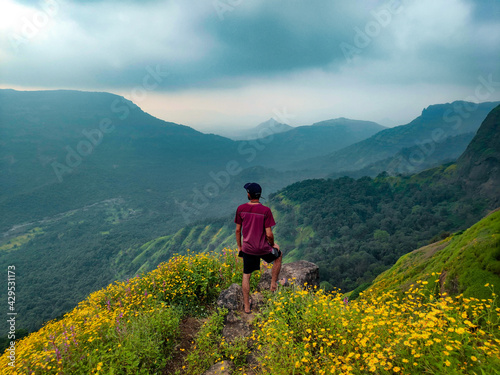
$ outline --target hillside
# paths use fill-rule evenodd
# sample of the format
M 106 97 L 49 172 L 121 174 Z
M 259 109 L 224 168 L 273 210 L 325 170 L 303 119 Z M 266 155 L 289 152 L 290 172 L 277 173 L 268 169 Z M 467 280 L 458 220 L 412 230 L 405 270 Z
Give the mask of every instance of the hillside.
M 478 193 L 490 196 L 494 204 L 500 204 L 500 106 L 498 106 L 490 112 L 478 131 L 476 135 L 463 154 L 457 161 L 457 173 L 461 183 L 465 185 L 467 190 L 474 194 Z
M 444 164 L 454 162 L 461 156 L 475 135 L 475 133 L 467 133 L 459 135 L 448 137 L 436 147 L 428 149 L 430 152 L 424 153 L 419 145 L 403 149 L 393 156 L 373 163 L 359 170 L 351 170 L 333 173 L 328 177 L 335 178 L 346 176 L 357 178 L 367 176 L 374 177 L 383 172 L 387 172 L 391 175 L 402 174 L 411 174 L 415 173 Z
M 222 254 L 204 254 L 177 256 L 150 272 L 123 282 L 114 283 L 92 294 L 61 319 L 48 322 L 43 328 L 15 343 L 18 355 L 13 363 L 7 350 L 0 358 L 0 362 L 5 374 L 29 373 L 40 374 L 70 373 L 75 374 L 103 373 L 110 374 L 160 374 L 197 375 L 209 373 L 248 374 L 338 374 L 393 373 L 420 374 L 424 372 L 462 374 L 497 373 L 500 369 L 500 358 L 498 326 L 500 309 L 494 307 L 495 295 L 490 284 L 479 285 L 491 279 L 491 271 L 498 273 L 495 262 L 489 262 L 492 252 L 478 262 L 476 255 L 489 246 L 492 236 L 498 252 L 500 212 L 496 212 L 457 237 L 455 247 L 451 249 L 455 239 L 450 240 L 448 256 L 467 258 L 467 266 L 486 268 L 491 264 L 494 269 L 471 280 L 474 287 L 466 289 L 467 295 L 459 294 L 451 298 L 424 278 L 416 280 L 414 286 L 401 295 L 398 291 L 404 285 L 393 283 L 394 289 L 379 289 L 377 296 L 368 291 L 356 300 L 348 300 L 339 292 L 327 293 L 320 289 L 308 289 L 301 285 L 280 286 L 276 292 L 254 292 L 260 273 L 253 276 L 252 299 L 256 302 L 250 315 L 244 314 L 238 307 L 216 308 L 215 301 L 222 291 L 237 290 L 242 274 L 242 264 L 235 251 L 226 249 Z M 456 269 L 458 279 L 470 272 L 467 267 Z M 429 258 L 427 250 L 423 257 L 429 259 L 440 256 L 439 252 Z M 393 268 L 404 266 L 406 256 Z M 238 301 L 237 297 L 225 306 Z
M 115 258 L 113 268 L 121 270 L 116 277 L 122 279 L 134 274 L 138 274 L 153 269 L 156 265 L 168 260 L 176 253 L 184 255 L 191 251 L 195 253 L 210 251 L 220 252 L 225 248 L 229 248 L 234 246 L 235 240 L 234 230 L 231 218 L 225 220 L 212 220 L 204 221 L 203 223 L 185 227 L 173 234 L 159 237 L 144 244 L 120 251 Z
M 344 171 L 359 170 L 373 163 L 393 156 L 403 149 L 420 145 L 425 157 L 433 150 L 438 149 L 440 145 L 446 138 L 476 131 L 491 110 L 499 104 L 499 102 L 487 102 L 478 104 L 458 101 L 452 103 L 432 105 L 423 110 L 421 115 L 408 124 L 386 129 L 362 141 L 335 152 L 325 157 L 316 158 L 296 164 L 296 168 L 314 168 L 332 173 Z M 474 108 L 472 111 L 464 110 Z
M 434 243 L 413 251 L 401 257 L 394 266 L 377 277 L 370 288 L 363 293 L 367 295 L 373 294 L 379 295 L 390 290 L 406 291 L 412 286 L 417 285 L 417 281 L 424 282 L 436 286 L 432 289 L 437 293 L 447 293 L 452 296 L 462 294 L 468 298 L 489 298 L 490 292 L 484 285 L 488 284 L 496 286 L 500 285 L 500 210 L 496 210 L 474 225 L 466 230 L 453 235 L 441 241 Z M 500 300 L 496 302 L 500 307 Z
M 14 225 L 47 217 L 103 200 L 121 197 L 133 208 L 152 208 L 164 203 L 167 195 L 171 199 L 185 197 L 184 191 L 190 188 L 194 182 L 202 183 L 208 181 L 207 169 L 225 170 L 227 155 L 236 154 L 237 145 L 232 141 L 219 136 L 202 134 L 188 127 L 162 121 L 144 112 L 132 102 L 113 94 L 70 91 L 21 92 L 12 90 L 0 90 L 0 107 L 2 142 L 0 171 L 2 175 L 2 185 L 0 231 L 6 230 Z

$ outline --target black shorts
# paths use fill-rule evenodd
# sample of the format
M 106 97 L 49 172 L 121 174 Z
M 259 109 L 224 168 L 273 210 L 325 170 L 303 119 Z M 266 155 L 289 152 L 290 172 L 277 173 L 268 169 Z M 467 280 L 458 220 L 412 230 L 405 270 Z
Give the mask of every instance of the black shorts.
M 277 256 L 271 253 L 263 255 L 253 255 L 245 253 L 240 251 L 238 256 L 243 258 L 243 274 L 250 274 L 254 271 L 258 271 L 260 268 L 260 259 L 262 259 L 268 263 L 272 263 L 282 255 L 281 250 L 278 250 Z

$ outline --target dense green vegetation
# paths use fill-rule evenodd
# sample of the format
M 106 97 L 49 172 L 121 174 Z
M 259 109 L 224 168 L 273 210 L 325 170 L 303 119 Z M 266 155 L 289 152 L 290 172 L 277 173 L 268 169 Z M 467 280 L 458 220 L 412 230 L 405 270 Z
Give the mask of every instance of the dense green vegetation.
M 479 219 L 487 206 L 487 199 L 472 199 L 458 186 L 441 179 L 450 167 L 443 166 L 417 175 L 393 177 L 384 174 L 372 179 L 367 177 L 356 180 L 347 177 L 334 180 L 309 180 L 290 185 L 273 197 L 272 204 L 278 216 L 276 231 L 277 242 L 282 244 L 286 252 L 285 261 L 304 259 L 317 263 L 320 267 L 321 279 L 345 290 L 352 290 L 364 282 L 368 282 L 396 262 L 400 256 L 451 232 L 466 228 Z

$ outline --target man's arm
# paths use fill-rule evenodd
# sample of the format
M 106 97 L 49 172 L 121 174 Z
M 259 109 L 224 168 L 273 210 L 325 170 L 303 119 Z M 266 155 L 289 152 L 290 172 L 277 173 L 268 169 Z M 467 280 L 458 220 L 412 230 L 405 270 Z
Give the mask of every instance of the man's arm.
M 271 227 L 266 227 L 268 228 L 265 228 L 266 233 L 266 237 L 269 244 L 273 247 L 275 246 L 274 240 L 274 236 Z
M 241 224 L 236 224 L 236 228 L 235 232 L 237 245 L 238 246 L 238 250 L 241 251 L 242 244 L 241 243 Z

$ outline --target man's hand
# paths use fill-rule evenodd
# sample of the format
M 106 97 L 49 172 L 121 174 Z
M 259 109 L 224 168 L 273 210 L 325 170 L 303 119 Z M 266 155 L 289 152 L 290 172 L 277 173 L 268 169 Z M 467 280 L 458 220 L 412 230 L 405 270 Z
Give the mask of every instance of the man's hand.
M 266 237 L 269 244 L 273 247 L 274 247 L 274 236 L 272 232 L 272 228 L 268 227 L 266 228 L 265 229 Z
M 280 248 L 278 244 L 276 243 L 275 242 L 273 247 L 279 250 L 280 250 Z
M 235 233 L 238 250 L 239 251 L 241 251 L 242 246 L 241 239 L 241 224 L 236 224 L 236 228 Z

